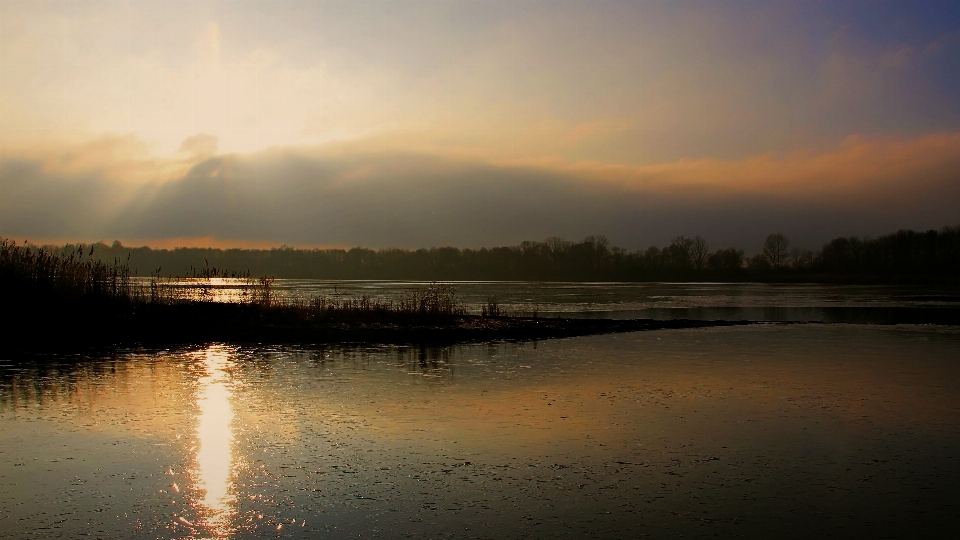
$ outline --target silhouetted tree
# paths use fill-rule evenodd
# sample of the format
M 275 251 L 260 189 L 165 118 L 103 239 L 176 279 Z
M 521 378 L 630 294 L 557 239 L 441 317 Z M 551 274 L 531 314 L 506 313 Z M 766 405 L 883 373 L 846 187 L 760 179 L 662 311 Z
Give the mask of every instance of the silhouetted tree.
M 286 247 L 264 250 L 193 248 L 159 249 L 127 247 L 118 242 L 49 247 L 67 256 L 74 254 L 112 264 L 114 260 L 128 260 L 131 270 L 143 277 L 161 267 L 164 275 L 188 275 L 193 270 L 207 266 L 232 269 L 281 278 L 453 280 L 525 280 L 564 281 L 568 280 L 681 281 L 694 277 L 716 279 L 741 279 L 746 271 L 761 279 L 786 279 L 791 273 L 802 272 L 817 280 L 922 281 L 960 283 L 960 227 L 947 227 L 937 231 L 900 231 L 874 239 L 843 237 L 831 240 L 815 253 L 804 249 L 786 250 L 790 246 L 783 235 L 769 235 L 763 251 L 750 259 L 744 268 L 744 251 L 732 248 L 706 253 L 706 242 L 701 238 L 676 237 L 667 247 L 651 246 L 643 250 L 629 251 L 612 246 L 605 237 L 593 236 L 576 243 L 553 237 L 543 242 L 527 241 L 516 246 L 472 249 L 445 247 L 412 250 L 391 248 L 375 250 L 366 248 L 340 249 L 297 249 Z M 780 268 L 776 274 L 768 272 L 772 268 Z
M 729 248 L 727 249 L 722 249 L 710 254 L 707 259 L 707 266 L 711 271 L 724 275 L 729 275 L 741 271 L 743 267 L 744 257 L 744 251 L 739 249 Z
M 791 250 L 791 258 L 794 269 L 801 272 L 810 270 L 814 261 L 814 253 L 807 249 L 795 248 Z
M 757 253 L 747 261 L 747 265 L 748 269 L 754 272 L 765 272 L 771 270 L 771 265 L 768 257 L 763 253 Z
M 691 243 L 691 257 L 694 267 L 698 273 L 702 273 L 705 265 L 708 253 L 707 243 L 705 239 L 698 235 L 699 236 L 694 237 Z
M 763 251 L 763 255 L 774 270 L 779 270 L 785 265 L 787 257 L 787 249 L 789 245 L 789 240 L 783 234 L 778 233 L 767 236 L 764 243 Z
M 672 269 L 681 271 L 689 269 L 691 265 L 691 253 L 693 241 L 685 236 L 680 236 L 673 239 L 671 245 L 664 249 L 667 265 Z

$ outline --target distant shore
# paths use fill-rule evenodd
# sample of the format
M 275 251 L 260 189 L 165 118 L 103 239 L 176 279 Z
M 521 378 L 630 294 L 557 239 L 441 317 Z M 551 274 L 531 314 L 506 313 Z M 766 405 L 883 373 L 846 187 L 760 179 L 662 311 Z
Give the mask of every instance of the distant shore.
M 66 256 L 81 254 L 106 263 L 125 261 L 133 275 L 188 275 L 207 266 L 248 270 L 252 276 L 269 276 L 284 279 L 459 281 L 622 282 L 732 282 L 867 284 L 917 284 L 960 285 L 960 225 L 927 231 L 900 230 L 877 238 L 837 237 L 816 250 L 794 248 L 783 234 L 769 234 L 761 252 L 750 255 L 742 249 L 730 247 L 710 250 L 703 237 L 676 237 L 669 245 L 635 250 L 612 246 L 604 236 L 589 236 L 579 243 L 553 238 L 544 242 L 526 241 L 518 245 L 483 248 L 436 247 L 417 249 L 298 249 L 282 246 L 272 249 L 162 248 L 124 246 L 121 242 L 46 246 L 46 250 Z
M 28 247 L 0 239 L 0 323 L 5 331 L 0 350 L 14 351 L 79 350 L 87 347 L 120 346 L 162 346 L 220 342 L 301 345 L 347 343 L 386 344 L 437 344 L 499 340 L 530 340 L 643 330 L 748 324 L 743 322 L 683 320 L 668 321 L 575 319 L 508 316 L 494 297 L 488 298 L 478 314 L 469 314 L 452 286 L 435 282 L 390 301 L 365 295 L 353 298 L 342 296 L 281 299 L 274 296 L 271 277 L 251 278 L 249 273 L 238 273 L 207 265 L 200 269 L 191 269 L 190 287 L 184 288 L 180 278 L 160 278 L 159 269 L 147 284 L 132 279 L 129 265 L 116 259 L 112 265 L 93 258 L 91 252 L 78 251 L 67 254 Z M 241 283 L 235 297 L 222 302 L 210 297 L 215 282 L 228 277 Z
M 0 322 L 5 331 L 0 351 L 72 351 L 90 347 L 166 346 L 215 342 L 312 345 L 341 343 L 370 344 L 443 344 L 505 340 L 519 341 L 650 330 L 745 325 L 761 321 L 685 319 L 626 319 L 547 318 L 506 311 L 492 295 L 474 313 L 469 312 L 452 284 L 435 282 L 385 299 L 362 294 L 354 297 L 341 295 L 285 298 L 277 295 L 271 277 L 252 278 L 249 272 L 232 272 L 205 263 L 202 268 L 189 268 L 186 277 L 162 277 L 159 267 L 148 280 L 134 278 L 128 260 L 114 259 L 111 264 L 95 257 L 93 248 L 66 253 L 24 246 L 0 238 Z M 956 323 L 948 307 L 946 315 L 916 317 L 908 313 L 886 318 L 900 322 Z M 221 296 L 219 286 L 226 278 L 232 283 L 230 295 Z

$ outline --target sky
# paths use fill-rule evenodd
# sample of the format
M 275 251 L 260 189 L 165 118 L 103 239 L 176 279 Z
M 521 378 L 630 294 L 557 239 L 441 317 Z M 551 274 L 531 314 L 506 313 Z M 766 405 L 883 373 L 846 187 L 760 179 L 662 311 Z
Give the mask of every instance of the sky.
M 403 1 L 86 1 L 0 0 L 0 236 L 35 242 L 120 240 L 129 245 L 266 246 L 467 247 L 511 245 L 528 240 L 606 235 L 612 244 L 631 249 L 667 244 L 678 235 L 703 235 L 712 248 L 739 247 L 754 252 L 768 233 L 784 232 L 796 246 L 815 248 L 835 236 L 878 236 L 901 228 L 926 229 L 960 225 L 960 2 L 808 1 Z

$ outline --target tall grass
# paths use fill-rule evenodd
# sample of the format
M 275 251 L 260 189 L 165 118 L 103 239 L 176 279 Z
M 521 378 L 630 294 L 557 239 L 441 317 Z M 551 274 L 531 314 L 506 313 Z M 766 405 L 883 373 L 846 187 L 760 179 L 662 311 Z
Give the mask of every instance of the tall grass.
M 495 297 L 488 297 L 485 303 L 481 307 L 481 316 L 486 318 L 501 317 L 506 315 L 505 310 L 500 306 Z
M 227 303 L 253 305 L 269 310 L 292 310 L 306 316 L 389 315 L 444 316 L 462 316 L 468 315 L 453 286 L 437 283 L 412 291 L 395 302 L 363 295 L 357 298 L 344 298 L 339 295 L 287 300 L 278 298 L 273 289 L 274 278 L 270 277 L 251 278 L 249 272 L 231 272 L 218 267 L 189 268 L 183 277 L 161 277 L 161 267 L 152 272 L 148 280 L 132 276 L 127 262 L 116 259 L 111 264 L 95 259 L 80 246 L 69 254 L 17 243 L 8 239 L 0 239 L 0 307 L 25 309 L 40 313 L 54 305 L 59 308 L 69 305 L 80 309 L 107 304 L 116 307 L 133 307 L 148 305 L 168 305 L 213 302 L 218 288 L 239 289 L 239 293 L 232 295 Z M 500 310 L 484 310 L 484 316 L 500 315 Z M 228 283 L 216 281 L 230 279 Z
M 175 304 L 189 302 L 222 302 L 246 304 L 250 303 L 268 306 L 272 303 L 272 277 L 252 278 L 249 272 L 236 272 L 207 265 L 201 269 L 190 267 L 184 276 L 174 276 L 162 277 L 160 268 L 152 272 L 148 282 L 137 282 L 149 290 L 149 302 L 159 304 Z M 223 289 L 239 291 L 224 298 L 216 293 Z
M 455 288 L 449 284 L 432 283 L 425 288 L 418 288 L 394 302 L 365 295 L 355 298 L 343 298 L 338 295 L 330 297 L 324 295 L 306 299 L 294 299 L 287 303 L 278 303 L 273 305 L 289 307 L 316 315 L 325 316 L 356 314 L 381 314 L 435 316 L 466 316 L 467 312 L 462 302 L 457 298 Z
M 138 288 L 132 285 L 129 266 L 116 259 L 112 265 L 93 259 L 81 249 L 66 255 L 52 252 L 43 248 L 34 248 L 5 239 L 0 239 L 0 296 L 8 300 L 25 299 L 41 300 L 51 297 L 66 299 L 130 300 L 138 297 Z
M 240 288 L 239 303 L 254 303 L 269 306 L 272 301 L 271 285 L 274 279 L 266 277 L 253 280 L 248 273 L 231 272 L 221 268 L 206 266 L 202 269 L 190 268 L 184 277 L 161 277 L 161 268 L 156 269 L 147 281 L 134 277 L 126 260 L 115 259 L 112 264 L 93 258 L 93 249 L 86 253 L 82 246 L 67 254 L 0 238 L 0 304 L 33 304 L 38 308 L 51 301 L 72 303 L 109 302 L 135 305 L 150 304 L 173 304 L 212 301 L 215 279 L 232 279 L 231 288 Z

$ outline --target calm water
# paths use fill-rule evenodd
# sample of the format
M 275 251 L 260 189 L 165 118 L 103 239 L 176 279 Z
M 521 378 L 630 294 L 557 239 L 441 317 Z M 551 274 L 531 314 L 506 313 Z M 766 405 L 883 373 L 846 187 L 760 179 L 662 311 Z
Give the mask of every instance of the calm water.
M 917 286 L 868 286 L 695 283 L 557 283 L 517 282 L 451 282 L 469 312 L 478 313 L 488 298 L 495 298 L 508 312 L 529 315 L 535 311 L 542 316 L 673 319 L 678 318 L 705 319 L 879 323 L 941 323 L 960 324 L 960 288 Z M 395 301 L 416 289 L 428 286 L 426 282 L 296 280 L 275 280 L 273 289 L 277 297 L 285 299 L 321 296 L 357 298 L 364 295 Z M 241 296 L 238 280 L 225 279 L 203 288 L 212 299 L 234 300 Z M 195 282 L 186 281 L 178 286 L 195 294 L 201 289 Z
M 644 332 L 524 343 L 477 344 L 443 348 L 397 347 L 260 348 L 219 345 L 159 351 L 115 351 L 69 356 L 0 359 L 0 537 L 239 538 L 478 538 L 795 537 L 899 537 L 956 531 L 960 513 L 960 327 L 936 325 L 803 324 Z

